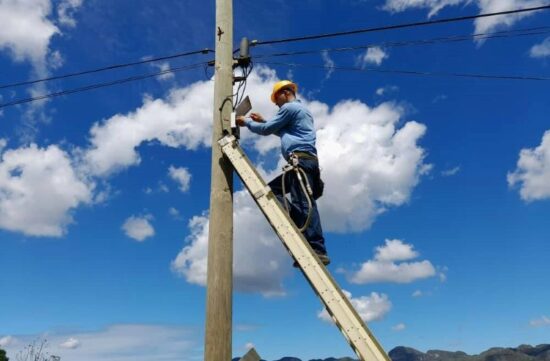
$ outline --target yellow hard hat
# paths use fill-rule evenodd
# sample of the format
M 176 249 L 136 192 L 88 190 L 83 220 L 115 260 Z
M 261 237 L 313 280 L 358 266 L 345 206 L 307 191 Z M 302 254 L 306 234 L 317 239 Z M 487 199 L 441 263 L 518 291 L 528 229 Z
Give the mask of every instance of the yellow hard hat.
M 275 95 L 280 91 L 286 88 L 290 88 L 296 95 L 298 89 L 297 85 L 291 81 L 287 80 L 283 80 L 274 84 L 272 93 L 271 95 L 271 99 L 274 104 L 275 102 Z

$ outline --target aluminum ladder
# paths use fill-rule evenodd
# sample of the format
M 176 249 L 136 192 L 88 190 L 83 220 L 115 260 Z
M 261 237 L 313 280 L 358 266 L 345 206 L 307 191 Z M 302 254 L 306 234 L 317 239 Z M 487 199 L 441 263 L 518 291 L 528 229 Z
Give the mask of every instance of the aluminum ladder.
M 218 141 L 223 152 L 231 162 L 235 170 L 277 234 L 289 252 L 294 258 L 305 276 L 324 305 L 334 321 L 361 361 L 391 361 L 385 352 L 325 267 L 320 261 L 314 251 L 290 218 L 273 193 L 257 171 L 240 146 L 234 135 L 227 135 Z

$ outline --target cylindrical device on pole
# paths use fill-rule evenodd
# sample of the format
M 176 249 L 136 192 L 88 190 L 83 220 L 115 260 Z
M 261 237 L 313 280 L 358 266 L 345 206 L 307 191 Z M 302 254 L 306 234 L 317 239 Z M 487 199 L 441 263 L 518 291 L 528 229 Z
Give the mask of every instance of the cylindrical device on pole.
M 232 199 L 233 195 L 233 169 L 229 161 L 225 159 L 217 142 L 222 137 L 224 130 L 230 131 L 230 120 L 232 109 L 233 53 L 233 13 L 232 0 L 216 0 L 216 19 L 215 40 L 216 44 L 215 63 L 214 110 L 213 122 L 211 184 L 209 236 L 207 274 L 207 288 L 205 342 L 204 360 L 211 361 L 230 361 L 232 356 L 231 346 L 232 342 L 232 299 L 233 213 Z
M 241 39 L 240 46 L 240 58 L 247 58 L 250 56 L 249 53 L 249 42 L 248 38 L 244 37 Z

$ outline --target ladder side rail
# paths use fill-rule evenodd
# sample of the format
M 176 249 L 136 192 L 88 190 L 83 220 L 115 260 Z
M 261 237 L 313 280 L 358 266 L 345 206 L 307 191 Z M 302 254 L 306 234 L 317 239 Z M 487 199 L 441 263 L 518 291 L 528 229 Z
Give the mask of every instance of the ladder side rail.
M 337 283 L 322 264 L 311 247 L 280 204 L 275 196 L 238 144 L 235 138 L 231 136 L 227 136 L 219 142 L 224 152 L 233 165 L 236 171 L 288 251 L 293 255 L 310 284 L 324 305 L 338 327 L 361 360 L 391 361 L 383 349 L 341 290 Z

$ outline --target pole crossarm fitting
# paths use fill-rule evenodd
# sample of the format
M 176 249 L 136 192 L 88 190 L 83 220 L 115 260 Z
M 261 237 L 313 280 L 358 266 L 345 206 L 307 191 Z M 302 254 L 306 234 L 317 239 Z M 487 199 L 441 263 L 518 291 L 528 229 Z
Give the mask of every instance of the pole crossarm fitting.
M 337 283 L 325 267 L 297 227 L 279 202 L 274 194 L 248 158 L 233 135 L 227 135 L 218 141 L 222 151 L 230 162 L 270 224 L 300 268 L 306 278 L 332 318 L 334 322 L 357 355 L 361 361 L 391 361 L 381 346 L 356 311 Z

